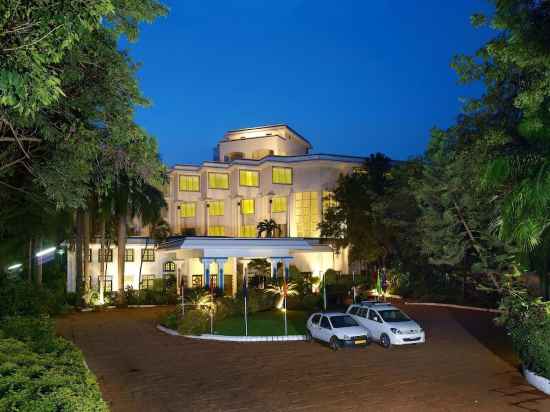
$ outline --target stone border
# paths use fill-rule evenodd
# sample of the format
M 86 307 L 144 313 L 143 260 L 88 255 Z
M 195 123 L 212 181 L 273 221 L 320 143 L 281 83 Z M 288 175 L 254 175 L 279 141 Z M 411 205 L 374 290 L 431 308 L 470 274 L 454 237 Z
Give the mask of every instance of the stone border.
M 85 307 L 77 310 L 80 312 L 91 312 L 97 310 L 99 307 L 99 310 L 104 309 L 116 309 L 137 308 L 148 308 L 163 307 L 167 307 L 172 305 L 162 304 L 160 305 L 128 305 L 124 307 L 120 307 L 120 308 L 115 305 L 103 306 L 99 305 L 95 307 Z
M 405 305 L 427 306 L 444 307 L 470 310 L 486 312 L 497 313 L 501 313 L 503 312 L 497 309 L 484 308 L 469 306 L 452 304 L 436 303 L 425 303 L 409 302 L 405 302 Z
M 193 335 L 182 335 L 172 329 L 165 327 L 161 325 L 157 325 L 157 329 L 162 332 L 174 336 L 182 336 L 182 337 L 200 340 L 220 341 L 229 342 L 239 342 L 243 343 L 250 342 L 278 342 L 301 341 L 306 341 L 306 335 L 271 336 L 238 336 L 216 335 L 209 334 Z
M 523 367 L 524 375 L 528 383 L 539 390 L 547 395 L 550 395 L 550 380 L 536 374 L 528 369 L 524 365 Z

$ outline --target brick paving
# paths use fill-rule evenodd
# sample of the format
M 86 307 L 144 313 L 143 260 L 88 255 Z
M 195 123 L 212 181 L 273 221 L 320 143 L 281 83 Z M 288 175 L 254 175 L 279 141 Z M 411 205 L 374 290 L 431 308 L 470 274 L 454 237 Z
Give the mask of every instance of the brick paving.
M 301 342 L 279 343 L 236 343 L 197 341 L 167 335 L 155 330 L 156 319 L 164 309 L 130 309 L 68 315 L 58 320 L 58 332 L 76 343 L 83 351 L 90 367 L 98 377 L 103 395 L 114 412 L 139 411 L 391 411 L 550 411 L 550 398 L 527 385 L 518 370 L 517 362 L 501 330 L 494 327 L 488 315 L 478 312 L 441 308 L 407 307 L 406 311 L 421 322 L 427 332 L 428 342 L 424 345 L 385 350 L 374 344 L 368 348 L 333 352 L 320 344 Z

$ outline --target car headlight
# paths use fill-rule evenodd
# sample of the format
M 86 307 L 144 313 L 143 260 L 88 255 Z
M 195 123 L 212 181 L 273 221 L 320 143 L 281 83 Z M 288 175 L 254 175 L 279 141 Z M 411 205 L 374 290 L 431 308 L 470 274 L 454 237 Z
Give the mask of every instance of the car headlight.
M 402 333 L 399 329 L 395 328 L 390 328 L 390 331 L 394 334 L 400 334 Z

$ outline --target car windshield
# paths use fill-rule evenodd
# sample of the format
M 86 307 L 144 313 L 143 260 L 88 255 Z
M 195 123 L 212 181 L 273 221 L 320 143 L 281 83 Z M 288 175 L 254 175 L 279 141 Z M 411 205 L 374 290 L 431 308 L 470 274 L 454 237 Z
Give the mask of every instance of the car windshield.
M 399 310 L 395 309 L 391 309 L 393 310 L 379 310 L 379 313 L 382 318 L 385 322 L 402 322 L 411 320 L 404 314 L 404 313 Z
M 339 316 L 334 316 L 330 317 L 330 318 L 333 328 L 340 328 L 358 326 L 358 324 L 351 316 L 347 315 L 343 315 Z

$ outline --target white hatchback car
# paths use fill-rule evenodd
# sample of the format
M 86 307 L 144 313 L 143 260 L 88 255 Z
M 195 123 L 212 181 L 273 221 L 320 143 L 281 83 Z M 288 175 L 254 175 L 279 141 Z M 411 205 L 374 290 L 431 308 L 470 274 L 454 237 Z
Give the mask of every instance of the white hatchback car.
M 351 316 L 344 313 L 336 312 L 330 312 L 326 313 L 315 313 L 310 316 L 306 325 L 306 333 L 308 340 L 319 340 L 328 343 L 333 350 L 337 350 L 344 346 L 366 346 L 370 343 L 367 330 L 357 322 Z
M 353 304 L 348 307 L 346 313 L 353 317 L 359 324 L 367 328 L 370 338 L 379 342 L 383 347 L 388 348 L 392 345 L 400 345 L 425 343 L 425 333 L 418 323 L 411 319 L 399 309 L 387 303 L 376 303 L 369 301 Z

